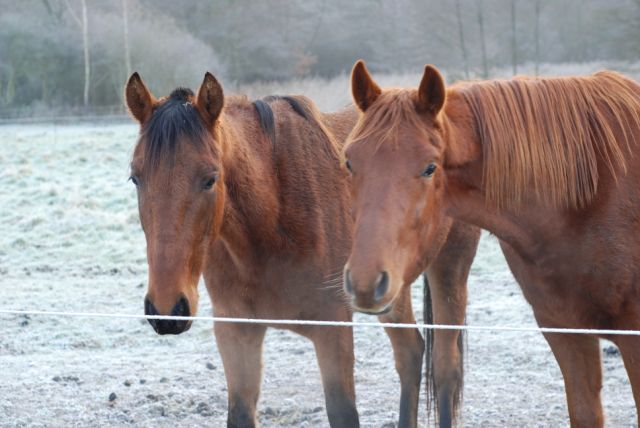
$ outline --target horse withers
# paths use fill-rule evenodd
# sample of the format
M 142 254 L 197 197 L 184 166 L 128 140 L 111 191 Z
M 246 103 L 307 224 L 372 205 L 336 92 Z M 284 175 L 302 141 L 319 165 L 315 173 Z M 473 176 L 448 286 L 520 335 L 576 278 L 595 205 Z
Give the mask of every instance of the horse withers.
M 532 308 L 539 326 L 548 327 L 640 330 L 640 241 L 636 237 L 640 224 L 640 158 L 636 155 L 640 136 L 640 85 L 621 75 L 607 70 L 588 77 L 530 78 L 463 83 L 447 89 L 437 68 L 427 65 L 418 89 L 380 89 L 360 60 L 352 71 L 352 95 L 363 113 L 346 146 L 345 155 L 352 170 L 356 217 L 353 248 L 347 264 L 357 302 L 369 302 L 368 296 L 378 290 L 371 279 L 386 271 L 389 285 L 374 308 L 391 300 L 409 272 L 419 271 L 421 264 L 431 260 L 430 249 L 438 243 L 436 232 L 449 217 L 487 229 L 497 236 L 510 267 Z M 600 395 L 602 376 L 598 335 L 544 334 L 563 373 L 571 426 L 602 426 L 604 421 Z M 619 346 L 638 408 L 640 404 L 640 338 L 634 336 L 603 336 Z

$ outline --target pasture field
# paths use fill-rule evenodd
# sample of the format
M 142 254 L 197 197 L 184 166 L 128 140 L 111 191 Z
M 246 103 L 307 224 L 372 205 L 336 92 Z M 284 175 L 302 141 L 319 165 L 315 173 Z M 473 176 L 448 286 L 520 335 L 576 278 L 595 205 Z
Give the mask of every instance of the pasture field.
M 77 125 L 0 125 L 0 308 L 142 314 L 146 283 L 145 239 L 139 226 L 134 185 L 128 182 L 128 165 L 138 130 L 132 123 Z M 226 384 L 209 322 L 196 322 L 188 333 L 178 336 L 157 336 L 145 320 L 0 315 L 0 427 L 135 426 L 173 427 L 223 426 L 226 419 Z M 568 422 L 562 377 L 548 346 L 540 334 L 516 332 L 470 332 L 468 340 L 462 426 L 567 426 Z M 320 377 L 310 341 L 285 331 L 270 330 L 265 341 L 263 385 L 258 416 L 264 427 L 327 426 Z M 484 233 L 469 281 L 468 325 L 535 326 L 531 310 L 507 268 L 495 238 Z M 357 401 L 362 427 L 392 427 L 397 422 L 399 384 L 388 339 L 381 328 L 357 328 L 355 332 Z M 608 427 L 634 426 L 637 420 L 632 395 L 619 353 L 612 344 L 602 341 L 604 378 L 603 399 Z M 271 93 L 306 92 L 326 110 L 348 103 L 345 78 L 334 81 L 287 87 L 277 84 L 243 88 L 252 97 Z M 422 320 L 422 284 L 414 284 L 415 315 Z M 200 315 L 211 315 L 211 306 L 201 283 Z M 417 76 L 381 79 L 382 83 L 417 84 Z M 373 318 L 356 314 L 355 321 L 369 321 Z M 424 404 L 421 408 L 421 426 L 425 424 Z

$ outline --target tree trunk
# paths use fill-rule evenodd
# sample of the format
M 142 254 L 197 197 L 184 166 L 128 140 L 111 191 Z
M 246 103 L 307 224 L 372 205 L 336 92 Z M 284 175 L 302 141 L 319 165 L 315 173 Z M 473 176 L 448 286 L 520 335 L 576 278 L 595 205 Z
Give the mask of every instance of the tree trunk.
M 511 17 L 512 47 L 512 67 L 513 75 L 517 74 L 517 49 L 516 26 L 516 0 L 511 0 Z
M 456 0 L 456 13 L 458 25 L 459 33 L 460 44 L 462 52 L 464 69 L 465 73 L 465 78 L 469 80 L 469 70 L 468 57 L 466 49 L 464 35 L 462 19 L 460 5 L 460 0 Z
M 12 65 L 9 71 L 9 75 L 7 83 L 5 94 L 5 105 L 10 105 L 13 103 L 15 96 L 15 71 Z
M 539 29 L 540 25 L 540 0 L 535 0 L 535 73 L 534 71 L 535 77 L 539 75 L 540 51 L 540 33 Z
M 583 22 L 583 12 L 581 7 L 577 7 L 576 14 L 577 27 L 578 32 L 579 50 L 578 54 L 579 58 L 579 62 L 585 62 L 587 57 L 586 35 L 584 31 Z
M 82 12 L 82 30 L 83 36 L 84 58 L 84 77 L 85 75 L 83 98 L 84 106 L 87 107 L 89 106 L 89 101 L 90 79 L 91 75 L 89 45 L 88 24 L 87 11 L 86 0 L 81 0 Z
M 125 79 L 128 79 L 131 74 L 132 74 L 131 59 L 129 43 L 129 37 L 128 14 L 128 0 L 122 0 L 123 18 L 123 26 L 124 48 L 124 58 L 125 72 L 126 74 Z
M 485 80 L 489 77 L 488 62 L 486 48 L 486 43 L 484 29 L 483 0 L 479 0 L 478 5 L 478 20 L 480 35 L 481 50 L 482 60 L 482 65 L 483 69 L 482 76 Z

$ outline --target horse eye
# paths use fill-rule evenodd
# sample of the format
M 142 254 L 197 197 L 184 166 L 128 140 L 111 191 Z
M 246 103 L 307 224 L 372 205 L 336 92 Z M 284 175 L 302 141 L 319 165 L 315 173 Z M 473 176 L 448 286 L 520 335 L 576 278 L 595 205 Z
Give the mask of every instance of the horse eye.
M 214 176 L 206 180 L 204 184 L 203 185 L 203 189 L 205 190 L 209 190 L 212 188 L 216 181 L 216 177 Z
M 421 176 L 426 177 L 431 177 L 435 171 L 437 167 L 436 164 L 432 163 L 427 166 L 427 168 L 422 172 Z
M 351 164 L 349 160 L 346 160 L 345 162 L 345 166 L 348 170 L 349 172 L 353 172 L 352 169 L 352 168 Z
M 129 180 L 132 181 L 135 186 L 138 186 L 139 185 L 139 181 L 137 177 L 133 176 L 131 176 L 130 175 Z

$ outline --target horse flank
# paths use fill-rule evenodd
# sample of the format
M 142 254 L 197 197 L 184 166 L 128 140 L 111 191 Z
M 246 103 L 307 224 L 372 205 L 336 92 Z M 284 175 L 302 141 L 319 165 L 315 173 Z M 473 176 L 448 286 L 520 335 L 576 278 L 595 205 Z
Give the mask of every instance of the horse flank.
M 523 201 L 523 195 L 532 193 L 538 201 L 557 207 L 576 209 L 585 207 L 593 200 L 598 188 L 598 159 L 602 159 L 615 180 L 620 172 L 626 173 L 626 157 L 637 142 L 630 129 L 640 127 L 640 89 L 637 84 L 617 73 L 606 71 L 587 77 L 539 78 L 521 78 L 460 84 L 453 89 L 461 93 L 472 110 L 483 149 L 484 163 L 483 180 L 487 201 L 500 208 L 517 209 Z

